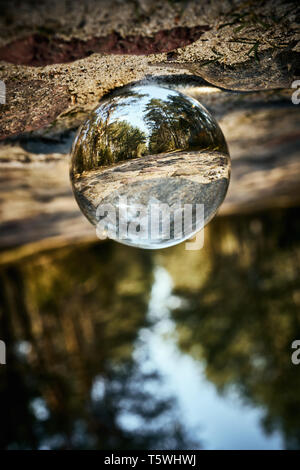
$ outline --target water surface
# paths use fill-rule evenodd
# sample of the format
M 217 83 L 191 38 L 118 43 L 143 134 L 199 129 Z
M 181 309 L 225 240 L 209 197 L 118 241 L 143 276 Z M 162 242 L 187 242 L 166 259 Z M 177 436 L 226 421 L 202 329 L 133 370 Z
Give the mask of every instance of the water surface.
M 217 218 L 206 228 L 204 249 L 194 252 L 185 251 L 185 244 L 155 252 L 131 248 L 112 242 L 83 244 L 47 251 L 1 266 L 0 273 L 1 297 L 0 336 L 7 344 L 7 364 L 0 367 L 1 448 L 144 449 L 265 449 L 300 448 L 299 368 L 291 363 L 291 342 L 300 338 L 299 233 L 299 208 L 236 217 Z

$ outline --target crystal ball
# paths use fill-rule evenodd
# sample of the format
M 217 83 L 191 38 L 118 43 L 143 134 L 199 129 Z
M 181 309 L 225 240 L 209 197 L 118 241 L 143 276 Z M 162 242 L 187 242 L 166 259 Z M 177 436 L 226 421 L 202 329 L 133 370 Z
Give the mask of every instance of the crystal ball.
M 95 227 L 99 238 L 110 238 L 131 246 L 154 249 L 168 247 L 189 239 L 202 229 L 216 213 L 226 195 L 230 176 L 230 158 L 226 142 L 218 124 L 206 108 L 197 101 L 175 90 L 151 83 L 122 87 L 104 98 L 80 128 L 73 145 L 70 174 L 74 194 L 81 211 Z

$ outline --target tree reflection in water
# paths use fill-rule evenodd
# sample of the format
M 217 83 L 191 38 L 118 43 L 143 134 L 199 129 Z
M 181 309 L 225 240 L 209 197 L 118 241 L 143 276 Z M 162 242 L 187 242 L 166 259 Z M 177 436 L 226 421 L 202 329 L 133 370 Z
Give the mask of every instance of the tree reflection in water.
M 152 279 L 151 258 L 147 252 L 126 249 L 114 244 L 108 243 L 60 250 L 40 255 L 1 269 L 1 316 L 0 331 L 7 344 L 7 367 L 1 367 L 0 397 L 1 407 L 1 448 L 102 448 L 106 449 L 155 448 L 184 448 L 189 445 L 185 438 L 183 427 L 177 418 L 174 399 L 157 397 L 148 390 L 158 390 L 162 380 L 155 371 L 143 372 L 132 355 L 139 329 L 147 325 L 146 313 L 148 297 Z M 124 415 L 128 422 L 128 427 L 124 426 Z
M 160 391 L 163 381 L 157 370 L 148 369 L 135 357 L 136 346 L 141 340 L 140 331 L 151 326 L 147 311 L 155 264 L 159 263 L 167 269 L 173 279 L 174 292 L 184 301 L 168 308 L 175 323 L 177 347 L 205 365 L 206 376 L 222 393 L 234 386 L 247 403 L 265 410 L 264 426 L 267 431 L 278 430 L 284 436 L 287 448 L 300 448 L 300 369 L 291 363 L 291 342 L 300 338 L 300 288 L 299 284 L 300 236 L 299 209 L 275 211 L 263 214 L 215 219 L 206 229 L 205 247 L 197 252 L 187 252 L 182 245 L 157 252 L 137 250 L 111 242 L 76 246 L 39 254 L 0 268 L 1 284 L 0 336 L 7 344 L 7 364 L 0 367 L 1 447 L 18 448 L 98 448 L 115 449 L 188 448 L 200 446 L 191 440 L 176 400 Z
M 263 424 L 266 431 L 278 430 L 282 432 L 287 448 L 300 448 L 300 371 L 291 361 L 293 339 L 300 339 L 300 286 L 299 282 L 300 264 L 300 227 L 299 208 L 286 211 L 277 211 L 259 215 L 216 219 L 207 229 L 205 247 L 200 253 L 189 255 L 179 246 L 166 254 L 161 254 L 161 260 L 172 276 L 175 284 L 174 294 L 184 300 L 179 308 L 173 310 L 172 315 L 177 327 L 179 347 L 201 361 L 205 361 L 205 370 L 207 378 L 214 383 L 220 392 L 225 392 L 233 385 L 248 403 L 265 408 L 265 416 Z

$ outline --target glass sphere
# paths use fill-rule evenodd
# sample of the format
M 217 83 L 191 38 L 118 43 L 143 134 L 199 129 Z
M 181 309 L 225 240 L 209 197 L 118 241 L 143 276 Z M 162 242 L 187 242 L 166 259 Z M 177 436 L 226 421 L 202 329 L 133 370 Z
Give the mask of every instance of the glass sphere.
M 226 143 L 220 127 L 208 111 L 197 101 L 177 91 L 153 84 L 123 87 L 103 99 L 79 130 L 73 146 L 70 173 L 74 194 L 80 208 L 89 221 L 97 227 L 97 233 L 100 238 L 108 237 L 129 245 L 144 248 L 161 248 L 177 244 L 194 236 L 215 214 L 226 194 L 230 176 L 230 159 Z

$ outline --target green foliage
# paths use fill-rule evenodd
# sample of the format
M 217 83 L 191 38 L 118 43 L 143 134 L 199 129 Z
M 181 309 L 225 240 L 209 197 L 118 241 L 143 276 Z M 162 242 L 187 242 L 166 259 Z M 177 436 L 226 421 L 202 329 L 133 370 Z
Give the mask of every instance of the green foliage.
M 186 98 L 184 99 L 180 96 L 169 95 L 167 100 L 153 99 L 147 104 L 146 109 L 145 121 L 150 131 L 149 148 L 151 153 L 158 153 L 176 150 L 192 149 L 196 150 L 207 149 L 213 149 L 221 151 L 226 151 L 226 146 L 223 136 L 205 111 L 200 111 L 198 107 L 192 105 Z

